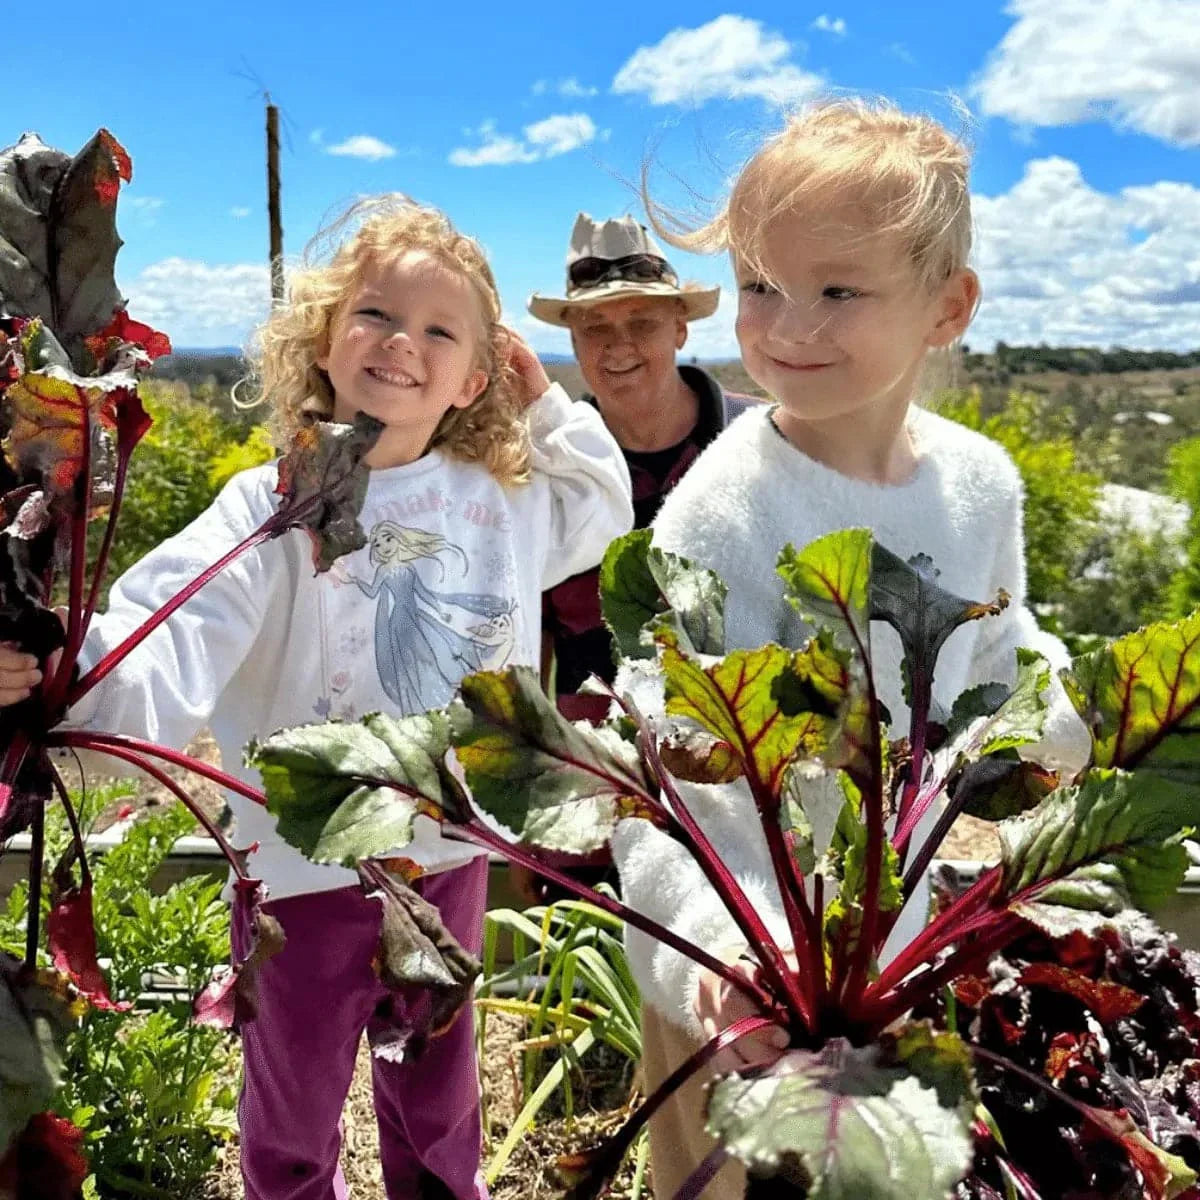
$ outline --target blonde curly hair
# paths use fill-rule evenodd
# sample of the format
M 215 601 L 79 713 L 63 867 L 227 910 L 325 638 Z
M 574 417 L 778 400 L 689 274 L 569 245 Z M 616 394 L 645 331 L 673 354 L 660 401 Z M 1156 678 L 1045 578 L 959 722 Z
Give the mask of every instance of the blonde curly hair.
M 291 276 L 288 302 L 275 308 L 258 332 L 248 357 L 260 397 L 272 406 L 274 433 L 286 445 L 299 427 L 334 416 L 334 393 L 328 376 L 316 360 L 328 352 L 331 325 L 370 264 L 386 265 L 409 251 L 422 251 L 469 281 L 484 321 L 478 337 L 478 366 L 488 377 L 487 387 L 468 408 L 449 408 L 435 429 L 428 448 L 439 447 L 456 459 L 480 463 L 505 486 L 529 480 L 529 436 L 516 374 L 510 363 L 510 335 L 500 323 L 501 307 L 495 280 L 482 249 L 475 240 L 457 231 L 443 213 L 397 193 L 362 199 L 315 236 L 305 251 L 301 269 Z
M 764 246 L 776 218 L 796 213 L 811 219 L 825 207 L 849 199 L 868 215 L 873 231 L 900 236 L 922 282 L 931 289 L 966 267 L 972 241 L 972 222 L 968 183 L 970 152 L 966 144 L 930 116 L 904 112 L 889 101 L 838 97 L 810 104 L 788 117 L 783 129 L 765 142 L 746 163 L 732 183 L 728 199 L 712 220 L 692 228 L 649 200 L 645 183 L 642 190 L 656 228 L 668 242 L 684 249 L 710 253 L 726 250 L 764 279 L 771 280 Z

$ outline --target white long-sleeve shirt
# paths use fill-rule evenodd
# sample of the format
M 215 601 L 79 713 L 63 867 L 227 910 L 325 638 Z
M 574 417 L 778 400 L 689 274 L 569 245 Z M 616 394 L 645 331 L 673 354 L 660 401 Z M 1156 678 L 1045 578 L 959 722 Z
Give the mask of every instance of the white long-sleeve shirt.
M 1058 669 L 1068 658 L 1061 642 L 1040 630 L 1025 603 L 1022 488 L 1015 466 L 1003 449 L 985 437 L 922 409 L 912 409 L 909 425 L 920 462 L 911 478 L 899 486 L 883 486 L 847 477 L 803 455 L 778 432 L 764 406 L 746 412 L 710 445 L 668 498 L 654 524 L 654 544 L 716 571 L 728 586 L 725 614 L 726 649 L 753 648 L 771 642 L 797 647 L 810 633 L 784 598 L 784 586 L 775 569 L 778 552 L 789 542 L 799 549 L 834 530 L 870 527 L 876 540 L 904 559 L 925 552 L 940 571 L 939 585 L 968 600 L 990 600 L 1003 587 L 1012 598 L 1003 614 L 967 624 L 950 635 L 935 669 L 934 699 L 948 710 L 961 691 L 984 681 L 1015 681 L 1017 647 L 1032 647 Z M 622 821 L 613 842 L 626 901 L 702 947 L 736 946 L 743 937 L 684 848 L 644 820 Z M 791 946 L 770 859 L 747 788 L 737 782 L 722 786 L 680 785 L 695 815 L 782 945 Z M 693 1007 L 700 969 L 690 960 L 632 929 L 626 935 L 632 966 L 645 999 L 669 1019 L 698 1036 Z M 1050 703 L 1037 761 L 1078 771 L 1086 761 L 1090 744 L 1083 725 L 1055 679 L 1047 696 Z M 890 625 L 871 623 L 872 661 L 880 698 L 893 718 L 892 737 L 908 733 L 909 712 L 901 691 L 900 639 Z M 887 960 L 923 926 L 929 892 L 917 889 L 883 953 Z M 918 846 L 938 817 L 932 808 L 913 834 Z M 654 705 L 653 693 L 639 702 Z
M 286 727 L 332 719 L 351 721 L 377 710 L 402 715 L 445 705 L 464 674 L 516 664 L 539 665 L 541 592 L 599 561 L 608 543 L 631 527 L 630 485 L 623 456 L 594 408 L 572 402 L 556 384 L 531 406 L 532 478 L 528 484 L 505 488 L 480 465 L 459 461 L 436 449 L 411 464 L 372 471 L 360 521 L 369 545 L 337 560 L 327 575 L 314 573 L 309 536 L 295 529 L 246 553 L 197 593 L 71 711 L 68 724 L 133 735 L 181 748 L 205 725 L 212 728 L 226 770 L 257 785 L 257 772 L 242 763 L 245 743 Z M 277 508 L 275 463 L 236 475 L 204 513 L 128 571 L 112 588 L 108 610 L 88 631 L 80 664 L 90 667 L 200 572 L 256 529 Z M 357 881 L 350 869 L 311 863 L 278 836 L 275 818 L 252 802 L 230 793 L 238 846 L 259 843 L 248 869 L 266 882 L 273 897 L 337 888 Z M 414 840 L 402 853 L 432 871 L 460 865 L 479 851 L 441 837 L 437 824 L 421 816 Z

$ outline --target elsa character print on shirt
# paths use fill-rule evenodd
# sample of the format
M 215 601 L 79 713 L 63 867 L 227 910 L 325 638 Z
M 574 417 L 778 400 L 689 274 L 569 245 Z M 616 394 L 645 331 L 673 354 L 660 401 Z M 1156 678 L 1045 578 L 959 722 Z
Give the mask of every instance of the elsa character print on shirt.
M 446 704 L 464 675 L 480 670 L 503 667 L 512 653 L 515 637 L 515 600 L 489 593 L 435 591 L 422 580 L 416 565 L 423 560 L 433 560 L 444 580 L 446 558 L 461 564 L 463 577 L 470 567 L 465 551 L 439 534 L 382 520 L 372 527 L 369 537 L 369 558 L 376 568 L 372 581 L 352 580 L 367 597 L 378 600 L 375 617 L 375 656 L 381 684 L 388 697 L 406 714 Z

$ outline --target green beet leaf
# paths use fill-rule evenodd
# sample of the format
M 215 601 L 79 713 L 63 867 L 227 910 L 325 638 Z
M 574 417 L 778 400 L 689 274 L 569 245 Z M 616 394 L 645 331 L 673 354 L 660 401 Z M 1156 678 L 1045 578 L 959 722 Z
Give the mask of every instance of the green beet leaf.
M 1063 677 L 1067 691 L 1093 736 L 1093 759 L 1095 766 L 1132 769 L 1194 793 L 1200 782 L 1200 760 L 1195 755 L 1194 740 L 1200 728 L 1200 611 L 1178 622 L 1154 624 L 1124 636 L 1105 647 L 1076 659 Z
M 930 1021 L 917 1021 L 887 1030 L 881 1039 L 887 1061 L 906 1067 L 926 1086 L 934 1089 L 943 1108 L 955 1110 L 963 1120 L 969 1121 L 974 1116 L 977 1099 L 971 1050 L 967 1043 L 955 1033 L 936 1030 Z
M 336 559 L 366 545 L 366 537 L 358 520 L 370 480 L 365 458 L 383 429 L 382 423 L 360 411 L 351 425 L 320 420 L 298 431 L 287 454 L 279 461 L 276 493 L 284 496 L 276 515 L 278 524 L 305 529 L 312 542 L 314 568 L 319 572 L 328 570 Z M 390 562 L 389 551 L 398 552 L 399 547 L 381 543 L 373 552 L 373 561 Z
M 788 544 L 778 556 L 777 571 L 784 581 L 789 602 L 814 629 L 829 628 L 837 648 L 861 658 L 869 656 L 870 646 L 869 630 L 873 539 L 869 529 L 851 529 L 830 534 L 815 541 L 799 551 Z
M 917 1071 L 918 1051 L 902 1064 L 887 1063 L 880 1046 L 857 1048 L 840 1038 L 827 1042 L 818 1052 L 794 1051 L 759 1078 L 725 1077 L 712 1086 L 708 1108 L 708 1130 L 757 1177 L 775 1177 L 804 1188 L 809 1200 L 946 1200 L 971 1165 L 973 1153 L 965 1079 L 961 1096 L 951 1082 L 955 1076 L 948 1052 L 924 1048 L 928 1062 L 921 1064 L 933 1082 L 925 1084 Z M 955 1102 L 947 1107 L 938 1095 L 947 1093 Z
M 63 1039 L 72 1022 L 68 1003 L 62 990 L 53 986 L 54 976 L 35 975 L 10 956 L 0 953 L 0 1160 L 14 1137 L 20 1133 L 33 1115 L 50 1107 L 62 1079 L 63 1065 L 61 1047 Z
M 1050 682 L 1050 667 L 1046 660 L 1034 652 L 1019 648 L 1017 682 L 1011 687 L 993 682 L 966 691 L 956 700 L 947 724 L 949 743 L 939 754 L 946 764 L 947 790 L 963 812 L 992 821 L 1013 817 L 1036 806 L 1057 784 L 1057 776 L 1038 765 L 1022 761 L 1014 754 L 1017 747 L 1037 742 L 1043 733 L 1045 711 L 1042 693 Z
M 651 546 L 651 530 L 636 530 L 610 543 L 600 568 L 601 611 L 619 652 L 627 658 L 650 658 L 654 656 L 653 629 L 661 623 L 674 630 L 682 643 L 694 653 L 719 654 L 724 650 L 724 608 L 726 587 L 713 572 L 693 565 L 689 560 Z
M 114 280 L 115 260 L 122 243 L 115 224 L 116 200 L 121 181 L 132 178 L 129 157 L 109 131 L 101 129 L 74 158 L 46 146 L 35 134 L 27 134 L 0 156 L 0 315 L 40 317 L 52 328 L 78 370 L 85 368 L 84 338 L 106 327 L 124 303 Z
M 575 725 L 563 717 L 543 691 L 535 673 L 527 667 L 514 667 L 501 672 L 481 672 L 463 679 L 459 699 L 450 709 L 455 750 L 477 806 L 528 844 L 573 853 L 586 853 L 605 845 L 619 818 L 649 814 L 655 792 L 634 748 L 613 730 Z
M 804 663 L 801 673 L 839 707 L 839 720 L 821 757 L 827 765 L 845 768 L 862 791 L 869 793 L 881 767 L 877 755 L 878 729 L 873 729 L 872 700 L 865 672 L 870 656 L 870 599 L 872 592 L 873 537 L 867 529 L 853 529 L 824 536 L 798 552 L 790 544 L 781 552 L 776 568 L 785 583 L 788 600 L 817 633 L 803 649 Z
M 248 745 L 246 761 L 260 770 L 270 812 L 277 816 L 280 835 L 315 862 L 353 865 L 359 860 L 405 845 L 411 840 L 413 819 L 420 813 L 439 819 L 445 807 L 445 754 L 449 744 L 449 721 L 445 714 L 438 711 L 400 718 L 376 714 L 357 724 L 327 723 L 284 730 Z
M 1180 842 L 1200 816 L 1195 798 L 1124 772 L 1093 769 L 1078 786 L 1058 790 L 1031 813 L 1001 823 L 998 828 L 1002 844 L 1003 893 L 1016 899 L 1015 910 L 1058 934 L 1072 927 L 1089 928 L 1131 904 L 1150 909 L 1166 900 L 1183 881 L 1188 859 Z
M 696 721 L 718 741 L 731 747 L 747 776 L 762 783 L 774 797 L 779 797 L 785 769 L 797 754 L 812 755 L 827 745 L 835 725 L 830 706 L 815 686 L 803 653 L 772 645 L 755 650 L 736 650 L 708 667 L 685 654 L 671 631 L 659 630 L 667 712 Z M 780 703 L 781 696 L 795 700 L 802 696 L 819 712 Z
M 1040 654 L 1024 649 L 1017 649 L 1017 681 L 1012 687 L 993 683 L 971 689 L 959 696 L 954 705 L 947 725 L 952 754 L 977 758 L 1035 742 L 1042 736 L 1046 706 L 1040 695 L 1050 685 L 1050 666 Z
M 780 819 L 788 848 L 803 875 L 818 873 L 840 880 L 842 861 L 858 822 L 861 794 L 848 774 L 812 760 L 800 760 L 791 764 L 785 775 L 780 812 Z
M 860 943 L 865 916 L 864 897 L 867 879 L 868 831 L 862 821 L 844 822 L 838 828 L 849 836 L 841 864 L 841 884 L 837 895 L 825 906 L 825 937 L 827 946 L 844 954 L 853 953 Z M 899 856 L 890 840 L 885 839 L 882 846 L 882 863 L 877 906 L 880 913 L 897 912 L 904 904 L 902 872 Z

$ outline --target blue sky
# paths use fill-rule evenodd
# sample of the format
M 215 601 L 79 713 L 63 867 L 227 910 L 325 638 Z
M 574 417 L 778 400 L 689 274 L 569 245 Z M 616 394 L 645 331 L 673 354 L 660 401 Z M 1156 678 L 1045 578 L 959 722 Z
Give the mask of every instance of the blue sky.
M 957 121 L 949 92 L 967 102 L 976 154 L 973 186 L 984 302 L 967 342 L 985 349 L 997 339 L 1191 349 L 1200 342 L 1200 0 L 973 0 L 968 3 L 774 0 L 742 5 L 617 0 L 603 5 L 529 4 L 230 3 L 214 0 L 204 5 L 127 3 L 119 36 L 96 24 L 95 6 L 61 1 L 42 33 L 56 41 L 52 53 L 11 55 L 6 64 L 3 144 L 32 129 L 52 145 L 75 152 L 100 125 L 110 128 L 134 158 L 134 180 L 121 199 L 119 279 L 135 317 L 154 322 L 182 346 L 239 344 L 265 312 L 267 295 L 263 88 L 282 109 L 285 251 L 294 258 L 321 222 L 359 194 L 398 189 L 440 207 L 488 247 L 512 322 L 542 351 L 568 351 L 564 334 L 527 316 L 528 292 L 560 289 L 567 238 L 577 209 L 601 216 L 640 210 L 634 182 L 648 161 L 654 196 L 681 209 L 720 194 L 723 180 L 781 120 L 787 106 L 828 90 L 879 94 Z M 733 298 L 726 296 L 716 316 L 693 327 L 690 350 L 702 357 L 733 357 Z M 683 275 L 728 285 L 726 262 L 671 253 Z

